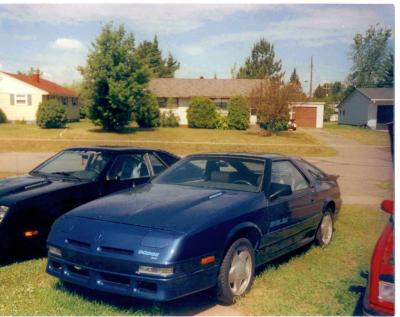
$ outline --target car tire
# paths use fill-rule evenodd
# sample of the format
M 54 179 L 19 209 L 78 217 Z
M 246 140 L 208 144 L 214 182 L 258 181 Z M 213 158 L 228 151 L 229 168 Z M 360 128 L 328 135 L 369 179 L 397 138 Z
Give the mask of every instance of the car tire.
M 330 244 L 333 238 L 334 230 L 334 219 L 332 211 L 333 210 L 327 209 L 323 214 L 320 224 L 317 231 L 315 240 L 317 245 L 318 245 L 324 248 Z
M 240 238 L 231 245 L 226 253 L 219 270 L 216 289 L 217 295 L 217 299 L 224 304 L 229 305 L 233 304 L 237 298 L 244 296 L 248 292 L 252 285 L 254 280 L 255 263 L 254 250 L 252 245 L 248 239 L 244 238 Z

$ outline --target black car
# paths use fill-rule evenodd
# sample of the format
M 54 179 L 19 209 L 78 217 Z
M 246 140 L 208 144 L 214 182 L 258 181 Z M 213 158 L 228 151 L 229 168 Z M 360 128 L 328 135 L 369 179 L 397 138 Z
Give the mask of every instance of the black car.
M 171 165 L 178 161 L 179 157 L 164 151 L 151 149 L 133 148 L 85 147 L 66 148 L 31 171 L 28 175 L 0 179 L 0 249 L 8 249 L 31 242 L 35 245 L 43 246 L 52 225 L 57 218 L 68 211 L 82 204 L 111 193 L 147 182 L 154 176 L 159 174 Z
M 277 155 L 259 154 L 225 154 L 199 154 L 186 157 L 149 183 L 116 193 L 81 206 L 59 218 L 52 228 L 48 241 L 48 259 L 47 272 L 65 281 L 93 289 L 151 300 L 167 301 L 216 286 L 218 298 L 228 305 L 249 290 L 253 281 L 255 268 L 294 249 L 314 241 L 325 247 L 332 241 L 334 220 L 340 209 L 342 202 L 336 176 L 328 175 L 302 159 Z

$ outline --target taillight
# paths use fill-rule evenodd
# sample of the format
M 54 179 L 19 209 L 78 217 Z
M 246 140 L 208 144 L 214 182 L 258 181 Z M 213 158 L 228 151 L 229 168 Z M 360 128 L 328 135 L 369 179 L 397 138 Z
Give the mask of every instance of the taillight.
M 375 247 L 371 263 L 369 290 L 369 302 L 371 306 L 389 315 L 394 314 L 394 295 L 395 291 L 394 280 L 393 245 L 393 226 L 391 221 L 389 221 Z

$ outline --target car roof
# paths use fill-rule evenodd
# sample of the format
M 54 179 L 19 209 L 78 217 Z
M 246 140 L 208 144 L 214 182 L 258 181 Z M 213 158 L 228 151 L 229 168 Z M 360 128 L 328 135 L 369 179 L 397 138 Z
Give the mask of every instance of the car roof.
M 268 159 L 272 160 L 273 159 L 278 159 L 289 158 L 291 157 L 275 153 L 262 153 L 242 152 L 227 152 L 223 153 L 204 153 L 188 155 L 188 157 L 208 156 L 237 157 L 247 158 L 264 159 Z
M 112 146 L 83 146 L 81 147 L 70 147 L 63 150 L 64 151 L 68 150 L 89 151 L 113 152 L 117 153 L 132 152 L 163 152 L 172 156 L 177 156 L 167 151 L 158 149 L 150 148 L 134 147 Z

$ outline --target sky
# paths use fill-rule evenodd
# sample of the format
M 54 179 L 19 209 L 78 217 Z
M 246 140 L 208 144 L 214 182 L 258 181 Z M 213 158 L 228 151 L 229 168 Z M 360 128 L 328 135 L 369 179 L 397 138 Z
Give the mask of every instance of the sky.
M 389 4 L 367 5 L 292 4 L 288 5 L 268 4 L 217 4 L 91 4 L 16 4 L 12 5 L 0 4 L 0 70 L 15 72 L 38 66 L 44 73 L 44 77 L 62 84 L 81 80 L 77 67 L 84 64 L 92 43 L 101 31 L 102 26 L 111 21 L 116 25 L 122 23 L 135 37 L 137 43 L 146 40 L 151 40 L 157 34 L 160 46 L 165 56 L 170 51 L 180 63 L 180 67 L 175 76 L 181 78 L 213 78 L 215 74 L 219 78 L 231 78 L 231 69 L 235 64 L 239 67 L 250 54 L 253 44 L 263 37 L 274 44 L 276 55 L 281 61 L 287 77 L 296 68 L 305 89 L 308 89 L 310 73 L 310 59 L 313 55 L 314 65 L 313 80 L 314 88 L 320 83 L 345 80 L 351 66 L 349 57 L 353 37 L 357 33 L 363 33 L 371 25 L 379 24 L 394 29 L 394 6 Z

